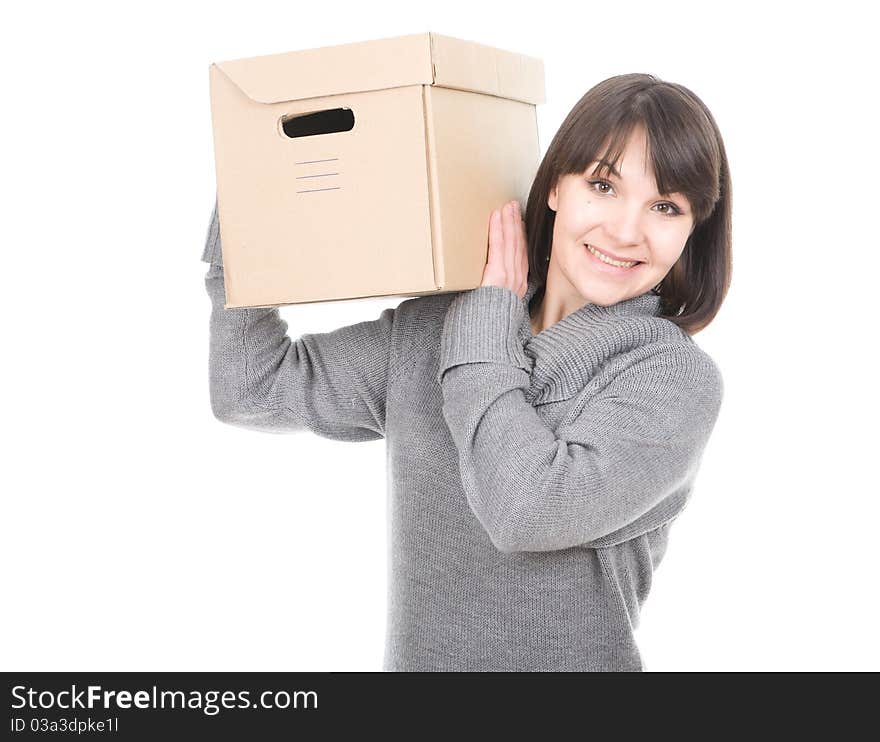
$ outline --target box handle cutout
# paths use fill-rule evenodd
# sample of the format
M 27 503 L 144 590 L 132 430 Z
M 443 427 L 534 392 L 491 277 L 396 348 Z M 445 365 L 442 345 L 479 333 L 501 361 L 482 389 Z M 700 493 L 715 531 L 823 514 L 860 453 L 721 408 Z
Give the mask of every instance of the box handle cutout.
M 354 127 L 354 116 L 350 108 L 337 108 L 282 118 L 282 130 L 289 138 L 294 138 L 349 131 Z

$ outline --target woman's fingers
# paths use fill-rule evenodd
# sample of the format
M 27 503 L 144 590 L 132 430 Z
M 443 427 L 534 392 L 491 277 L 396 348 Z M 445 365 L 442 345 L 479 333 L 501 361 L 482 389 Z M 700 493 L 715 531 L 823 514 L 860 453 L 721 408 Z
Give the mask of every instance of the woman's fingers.
M 525 228 L 521 215 L 518 201 L 513 201 L 511 209 L 511 227 L 509 245 L 509 252 L 510 262 L 509 267 L 512 283 L 516 292 L 524 294 L 527 283 L 527 265 Z
M 522 218 L 519 201 L 515 201 L 515 219 L 517 240 L 516 241 L 516 248 L 514 258 L 515 269 L 520 281 L 524 280 L 521 265 L 521 258 L 525 251 L 524 224 Z
M 519 210 L 519 202 L 509 202 L 502 207 L 493 211 L 490 217 L 488 255 L 482 285 L 494 285 L 505 286 L 522 297 L 527 287 L 527 276 L 528 270 L 525 229 Z
M 519 287 L 526 284 L 527 268 L 523 271 L 524 258 L 527 266 L 526 248 L 527 242 L 525 228 L 520 209 L 519 200 L 514 202 L 516 244 L 514 260 L 515 271 Z
M 512 286 L 516 278 L 517 270 L 516 259 L 517 255 L 516 250 L 518 241 L 517 236 L 517 224 L 513 204 L 510 202 L 505 205 L 503 222 L 505 250 L 504 251 L 504 267 L 505 273 Z
M 487 262 L 494 269 L 497 263 L 501 260 L 503 249 L 503 232 L 501 214 L 499 210 L 494 210 L 491 215 L 489 229 L 489 246 Z
M 501 210 L 501 228 L 504 233 L 504 248 L 501 252 L 501 268 L 504 272 L 504 278 L 505 282 L 511 281 L 510 266 L 510 237 L 513 233 L 510 215 L 510 204 L 507 202 Z

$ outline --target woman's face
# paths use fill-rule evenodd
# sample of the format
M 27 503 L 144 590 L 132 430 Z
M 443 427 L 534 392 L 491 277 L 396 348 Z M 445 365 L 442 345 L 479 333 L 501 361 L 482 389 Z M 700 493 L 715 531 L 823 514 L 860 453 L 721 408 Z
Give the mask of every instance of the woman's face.
M 682 253 L 693 224 L 690 205 L 682 194 L 659 195 L 645 153 L 646 140 L 644 128 L 636 128 L 618 162 L 619 176 L 611 175 L 606 179 L 591 174 L 597 163 L 591 163 L 583 175 L 570 174 L 561 178 L 548 196 L 548 206 L 556 212 L 550 263 L 548 267 L 547 291 L 571 309 L 590 303 L 607 306 L 647 292 L 663 279 Z M 627 261 L 640 260 L 634 267 L 619 267 L 608 264 L 592 254 L 587 245 L 611 257 Z

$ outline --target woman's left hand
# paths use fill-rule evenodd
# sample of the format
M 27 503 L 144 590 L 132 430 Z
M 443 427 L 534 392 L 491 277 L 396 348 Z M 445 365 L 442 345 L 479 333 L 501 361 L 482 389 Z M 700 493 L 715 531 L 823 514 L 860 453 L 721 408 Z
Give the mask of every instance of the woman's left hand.
M 490 216 L 487 263 L 484 269 L 481 286 L 493 285 L 507 288 L 518 295 L 520 299 L 524 298 L 528 285 L 527 236 L 518 201 L 513 201 L 506 204 L 502 210 L 495 209 Z

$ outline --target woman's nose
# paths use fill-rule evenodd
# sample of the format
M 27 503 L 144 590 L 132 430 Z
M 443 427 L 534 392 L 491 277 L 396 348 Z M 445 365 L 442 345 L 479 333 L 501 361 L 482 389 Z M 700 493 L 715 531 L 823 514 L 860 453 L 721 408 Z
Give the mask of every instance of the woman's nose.
M 618 245 L 640 244 L 643 240 L 644 234 L 644 215 L 639 207 L 633 206 L 621 205 L 611 214 L 608 220 L 608 232 Z

